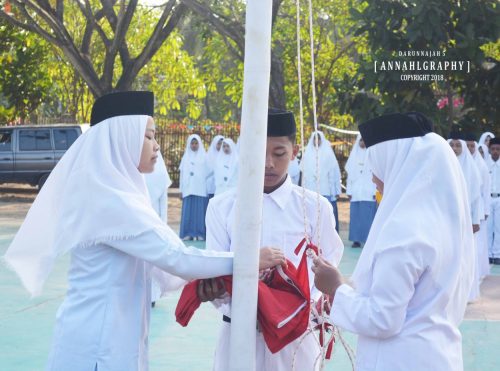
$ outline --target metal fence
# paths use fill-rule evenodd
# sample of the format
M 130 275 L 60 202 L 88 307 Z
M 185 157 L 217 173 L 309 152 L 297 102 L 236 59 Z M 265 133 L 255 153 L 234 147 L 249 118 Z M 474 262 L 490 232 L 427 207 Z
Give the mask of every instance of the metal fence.
M 186 147 L 186 142 L 189 135 L 194 134 L 199 134 L 207 151 L 213 137 L 220 135 L 231 138 L 236 142 L 240 133 L 240 126 L 236 123 L 224 123 L 202 122 L 195 124 L 184 123 L 160 118 L 155 119 L 157 127 L 156 138 L 160 146 L 168 171 L 173 183 L 172 187 L 178 187 L 179 183 L 179 167 L 181 159 Z M 346 175 L 344 168 L 346 162 L 356 138 L 356 132 L 344 130 L 340 130 L 329 126 L 322 125 L 321 130 L 324 132 L 325 136 L 331 143 L 341 169 L 342 179 L 342 184 L 345 184 Z M 37 120 L 37 124 L 69 123 L 75 121 L 68 117 L 64 117 L 50 118 L 42 117 Z M 306 143 L 313 130 L 310 126 L 304 127 Z M 300 144 L 300 137 L 298 137 L 296 142 Z
M 239 124 L 224 124 L 212 126 L 208 125 L 198 125 L 168 124 L 162 125 L 160 121 L 159 129 L 157 128 L 156 138 L 160 146 L 168 171 L 173 183 L 172 187 L 178 187 L 179 183 L 179 167 L 181 159 L 186 147 L 186 142 L 189 135 L 194 134 L 198 134 L 202 139 L 207 150 L 213 138 L 217 135 L 221 135 L 231 138 L 236 142 L 240 132 Z M 346 162 L 356 138 L 355 132 L 331 130 L 324 130 L 325 137 L 329 140 L 335 153 L 341 169 L 342 179 L 342 184 L 345 184 L 346 175 L 344 169 Z M 305 135 L 307 139 L 313 130 L 306 130 Z M 297 142 L 300 143 L 300 137 Z

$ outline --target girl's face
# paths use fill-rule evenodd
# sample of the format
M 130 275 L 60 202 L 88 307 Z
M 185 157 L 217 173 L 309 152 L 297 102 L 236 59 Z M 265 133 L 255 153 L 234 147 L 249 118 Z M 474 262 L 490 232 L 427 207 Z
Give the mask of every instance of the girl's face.
M 462 151 L 462 146 L 460 140 L 451 140 L 450 145 L 452 149 L 456 155 L 457 156 L 461 155 Z
M 223 148 L 223 152 L 228 155 L 231 154 L 231 149 L 230 145 L 226 144 L 228 143 L 223 143 L 222 148 Z
M 216 150 L 219 151 L 220 151 L 222 144 L 222 143 L 224 139 L 222 138 L 217 142 L 216 146 Z
M 488 148 L 489 146 L 489 145 L 491 137 L 488 135 L 487 135 L 485 139 L 484 143 Z
M 362 149 L 366 148 L 366 146 L 364 140 L 361 138 L 359 142 L 359 143 L 360 148 L 364 148 Z
M 190 147 L 193 152 L 197 152 L 199 148 L 199 144 L 197 140 L 196 139 L 192 139 L 190 143 Z
M 138 168 L 139 172 L 144 173 L 150 173 L 154 171 L 154 167 L 157 160 L 158 154 L 159 146 L 155 139 L 155 126 L 153 118 L 149 117 L 147 122 L 142 149 L 140 161 Z

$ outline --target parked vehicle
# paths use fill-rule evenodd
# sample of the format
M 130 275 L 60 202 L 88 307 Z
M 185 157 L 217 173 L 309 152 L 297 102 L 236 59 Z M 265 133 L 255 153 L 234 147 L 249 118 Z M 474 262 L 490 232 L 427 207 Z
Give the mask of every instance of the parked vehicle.
M 75 141 L 82 132 L 80 125 L 61 125 L 31 126 L 12 126 L 0 127 L 0 183 L 28 183 L 41 189 L 47 178 L 54 167 L 74 141 Z

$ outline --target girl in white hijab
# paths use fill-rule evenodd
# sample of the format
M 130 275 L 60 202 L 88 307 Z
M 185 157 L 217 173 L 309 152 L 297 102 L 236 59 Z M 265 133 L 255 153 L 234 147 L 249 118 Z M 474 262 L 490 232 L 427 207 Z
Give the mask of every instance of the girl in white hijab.
M 206 235 L 205 220 L 206 209 L 208 205 L 207 186 L 207 171 L 206 154 L 204 146 L 200 136 L 196 134 L 193 134 L 188 137 L 186 144 L 186 148 L 180 164 L 180 190 L 182 194 L 182 211 L 179 236 L 185 240 L 194 240 L 192 239 L 204 240 Z
M 481 136 L 478 143 L 483 149 L 483 157 L 487 163 L 488 162 L 489 162 L 491 158 L 491 156 L 489 152 L 489 145 L 490 139 L 495 138 L 494 134 L 490 132 L 484 132 Z M 486 150 L 484 150 L 484 147 L 486 147 Z
M 466 139 L 467 146 L 474 160 L 481 177 L 481 195 L 483 206 L 483 216 L 480 222 L 480 228 L 477 234 L 477 245 L 479 277 L 481 280 L 490 273 L 488 246 L 488 224 L 487 219 L 490 212 L 491 202 L 491 180 L 489 170 L 482 156 L 478 151 L 479 146 L 472 136 L 468 136 Z
M 238 170 L 238 153 L 236 149 L 236 146 L 233 140 L 229 138 L 225 138 L 222 144 L 222 148 L 219 152 L 216 162 L 214 174 L 216 187 L 215 194 L 217 195 L 222 193 L 237 186 Z
M 361 247 L 361 243 L 366 242 L 371 225 L 375 216 L 377 205 L 375 198 L 376 188 L 372 180 L 372 174 L 367 159 L 367 151 L 363 140 L 360 134 L 358 134 L 352 150 L 346 164 L 345 169 L 347 173 L 347 185 L 346 193 L 350 201 L 350 211 L 349 240 L 353 242 L 352 247 Z
M 368 148 L 368 157 L 377 187 L 383 195 L 367 241 L 351 278 L 353 286 L 344 282 L 338 270 L 319 258 L 314 258 L 315 286 L 332 297 L 331 319 L 334 324 L 358 335 L 356 371 L 415 370 L 463 370 L 462 339 L 458 327 L 463 318 L 473 277 L 473 251 L 471 247 L 473 240 L 466 185 L 458 161 L 445 140 L 430 131 L 431 125 L 423 115 L 413 113 L 386 115 L 360 125 L 361 134 Z
M 16 271 L 26 289 L 34 296 L 39 294 L 57 258 L 67 252 L 71 253 L 67 295 L 57 313 L 53 342 L 47 367 L 51 371 L 70 370 L 74 371 L 115 370 L 144 371 L 148 369 L 147 348 L 151 299 L 151 265 L 186 279 L 208 278 L 232 273 L 232 254 L 186 248 L 178 237 L 159 217 L 151 205 L 143 173 L 153 171 L 157 157 L 158 145 L 154 139 L 153 94 L 149 92 L 125 92 L 106 95 L 96 100 L 92 112 L 91 125 L 95 125 L 77 139 L 55 167 L 33 204 L 4 257 L 7 264 Z
M 469 301 L 474 303 L 480 296 L 480 277 L 478 253 L 479 248 L 478 233 L 480 229 L 481 220 L 485 220 L 485 214 L 483 201 L 481 196 L 482 178 L 473 158 L 468 149 L 464 140 L 456 139 L 458 137 L 452 134 L 452 139 L 447 140 L 459 160 L 466 183 L 468 192 L 468 199 L 471 212 L 472 228 L 474 235 L 474 242 L 473 246 L 474 254 L 473 264 L 474 268 L 474 280 L 471 289 Z
M 341 193 L 341 175 L 339 165 L 330 143 L 321 131 L 316 131 L 311 134 L 302 160 L 304 163 L 302 168 L 304 172 L 302 181 L 304 187 L 313 191 L 318 192 L 329 200 L 332 205 L 336 222 L 336 230 L 339 231 L 339 224 L 337 204 L 337 200 Z M 316 161 L 316 154 L 318 155 L 319 161 L 318 168 Z M 317 184 L 319 182 L 319 191 Z
M 212 140 L 209 149 L 207 153 L 207 166 L 208 170 L 207 185 L 207 191 L 209 199 L 213 197 L 215 193 L 215 178 L 214 174 L 215 166 L 218 156 L 219 152 L 222 147 L 222 143 L 225 138 L 221 135 L 216 135 Z

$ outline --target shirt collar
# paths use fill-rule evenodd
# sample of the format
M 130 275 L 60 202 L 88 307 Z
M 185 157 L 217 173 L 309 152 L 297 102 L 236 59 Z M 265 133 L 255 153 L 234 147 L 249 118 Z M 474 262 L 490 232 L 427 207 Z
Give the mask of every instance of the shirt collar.
M 285 181 L 279 188 L 268 194 L 264 193 L 264 197 L 270 198 L 283 210 L 285 207 L 292 192 L 292 184 L 290 176 L 287 174 Z

